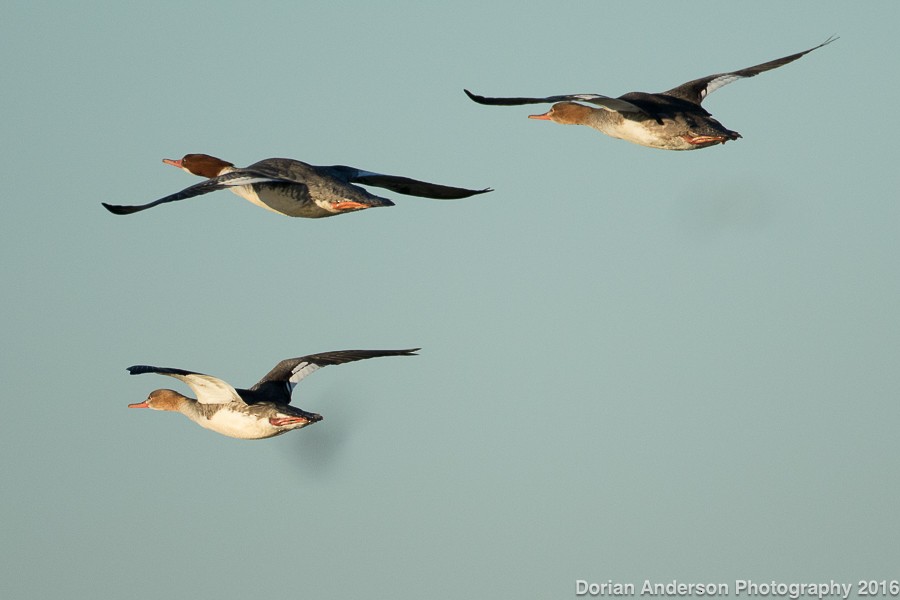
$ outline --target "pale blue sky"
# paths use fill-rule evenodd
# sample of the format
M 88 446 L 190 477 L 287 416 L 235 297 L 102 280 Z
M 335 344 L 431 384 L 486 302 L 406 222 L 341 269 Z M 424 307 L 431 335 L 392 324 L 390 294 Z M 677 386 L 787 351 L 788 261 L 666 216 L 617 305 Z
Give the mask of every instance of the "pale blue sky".
M 487 3 L 480 1 L 446 3 L 295 3 L 8 3 L 0 23 L 2 164 L 6 166 L 0 257 L 4 388 L 0 576 L 9 598 L 573 598 L 575 580 L 732 582 L 736 579 L 803 581 L 897 578 L 900 291 L 896 97 L 900 97 L 897 3 L 689 3 Z M 497 191 L 452 203 L 387 194 L 398 206 L 316 221 L 279 217 L 224 191 L 124 218 L 108 214 L 99 203 L 144 203 L 191 185 L 195 179 L 160 162 L 190 152 L 207 152 L 241 165 L 276 155 Z M 815 46 L 834 33 L 841 39 L 788 66 L 715 91 L 704 105 L 742 140 L 697 152 L 662 152 L 607 138 L 592 130 L 527 120 L 534 107 L 484 107 L 467 100 L 463 87 L 489 96 L 665 90 L 693 78 L 756 64 Z M 366 361 L 317 371 L 295 391 L 295 403 L 325 416 L 320 424 L 270 440 L 247 442 L 216 436 L 178 415 L 126 409 L 153 389 L 181 385 L 164 377 L 127 375 L 126 366 L 143 363 L 199 370 L 248 387 L 280 359 L 329 349 L 424 347 L 420 356 Z

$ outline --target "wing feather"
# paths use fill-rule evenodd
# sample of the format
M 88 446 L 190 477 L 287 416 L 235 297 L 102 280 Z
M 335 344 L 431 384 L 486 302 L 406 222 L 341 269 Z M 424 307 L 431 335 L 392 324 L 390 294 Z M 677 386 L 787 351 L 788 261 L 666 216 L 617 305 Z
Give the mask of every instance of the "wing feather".
M 245 404 L 234 387 L 221 379 L 200 373 L 174 368 L 157 367 L 146 365 L 137 365 L 128 368 L 129 373 L 133 375 L 148 373 L 160 374 L 176 378 L 187 384 L 195 394 L 197 401 L 203 404 L 226 404 L 234 402 Z
M 753 77 L 759 74 L 788 64 L 815 50 L 835 41 L 839 37 L 831 36 L 823 43 L 804 51 L 736 71 L 711 75 L 684 83 L 664 93 L 666 95 L 673 96 L 699 105 L 704 98 L 716 90 L 739 79 Z
M 331 365 L 335 365 L 372 358 L 386 356 L 405 356 L 414 355 L 419 348 L 399 350 L 348 350 L 327 352 L 282 360 L 254 386 L 249 391 L 267 395 L 272 401 L 287 404 L 294 388 L 303 379 L 320 368 Z
M 486 105 L 517 105 L 574 101 L 586 102 L 614 112 L 639 113 L 645 112 L 642 108 L 621 98 L 615 98 L 597 94 L 579 94 L 559 95 L 541 98 L 509 97 L 486 97 L 474 94 L 468 90 L 464 90 L 471 100 Z
M 151 208 L 161 204 L 177 201 L 194 197 L 230 187 L 249 185 L 257 183 L 267 183 L 289 181 L 283 179 L 249 171 L 244 169 L 217 176 L 189 187 L 178 192 L 143 205 L 113 205 L 106 203 L 101 203 L 105 208 L 114 214 L 123 215 L 131 214 Z
M 377 173 L 343 165 L 316 167 L 325 171 L 332 176 L 346 183 L 354 183 L 373 186 L 382 188 L 406 195 L 436 199 L 458 199 L 493 191 L 491 188 L 476 190 L 436 184 L 405 177 Z

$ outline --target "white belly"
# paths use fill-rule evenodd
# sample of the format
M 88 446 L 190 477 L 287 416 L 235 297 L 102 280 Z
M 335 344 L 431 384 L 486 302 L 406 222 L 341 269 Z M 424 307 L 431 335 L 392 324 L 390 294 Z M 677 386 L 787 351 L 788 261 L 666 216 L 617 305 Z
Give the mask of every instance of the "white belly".
M 606 132 L 611 136 L 626 140 L 636 144 L 653 147 L 659 147 L 659 141 L 658 132 L 653 131 L 654 126 L 647 127 L 647 121 L 635 121 L 627 119 L 623 119 L 612 131 Z
M 286 199 L 281 195 L 269 193 L 265 194 L 268 203 L 261 200 L 258 194 L 251 185 L 245 186 L 238 186 L 230 188 L 232 192 L 260 207 L 280 214 L 289 214 L 289 212 L 276 208 L 280 205 L 287 209 L 287 203 L 294 204 L 293 199 Z
M 271 425 L 267 419 L 258 419 L 250 415 L 238 412 L 226 410 L 220 410 L 208 418 L 202 416 L 195 421 L 201 426 L 226 436 L 242 439 L 261 439 L 276 436 L 289 430 L 278 428 Z

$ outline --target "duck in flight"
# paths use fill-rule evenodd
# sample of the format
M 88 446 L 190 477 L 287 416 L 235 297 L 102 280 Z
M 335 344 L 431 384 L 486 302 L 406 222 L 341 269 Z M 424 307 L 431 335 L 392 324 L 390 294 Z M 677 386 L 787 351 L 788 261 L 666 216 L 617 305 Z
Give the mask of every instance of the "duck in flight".
M 429 183 L 405 177 L 381 174 L 341 165 L 329 166 L 314 166 L 294 159 L 272 158 L 263 160 L 244 168 L 236 168 L 233 164 L 207 154 L 187 154 L 180 160 L 164 159 L 164 163 L 177 167 L 189 173 L 209 179 L 176 193 L 142 205 L 115 205 L 102 203 L 105 208 L 114 214 L 125 215 L 148 209 L 161 204 L 182 200 L 226 188 L 256 205 L 274 212 L 293 217 L 320 218 L 377 207 L 395 205 L 391 200 L 374 195 L 355 184 L 367 185 L 384 188 L 401 194 L 438 199 L 458 199 L 493 191 L 489 189 L 473 190 Z
M 153 373 L 174 377 L 186 383 L 197 397 L 192 399 L 170 389 L 155 389 L 143 402 L 127 405 L 131 408 L 148 408 L 158 410 L 180 412 L 201 426 L 226 436 L 243 439 L 261 439 L 280 435 L 294 429 L 299 429 L 321 420 L 322 416 L 290 405 L 292 391 L 300 380 L 322 367 L 384 356 L 412 356 L 419 348 L 399 350 L 349 350 L 328 352 L 283 360 L 250 389 L 239 389 L 216 377 L 181 369 L 138 365 L 127 368 L 131 375 Z
M 573 94 L 539 98 L 483 97 L 464 90 L 472 101 L 487 105 L 518 105 L 544 103 L 554 103 L 547 113 L 528 116 L 533 119 L 548 120 L 562 124 L 587 125 L 607 135 L 641 145 L 668 150 L 693 150 L 724 143 L 742 137 L 739 133 L 726 128 L 701 106 L 702 99 L 717 89 L 739 79 L 751 77 L 787 64 L 837 39 L 832 37 L 823 43 L 810 49 L 741 70 L 707 76 L 690 81 L 663 93 L 631 92 L 616 98 L 595 94 Z

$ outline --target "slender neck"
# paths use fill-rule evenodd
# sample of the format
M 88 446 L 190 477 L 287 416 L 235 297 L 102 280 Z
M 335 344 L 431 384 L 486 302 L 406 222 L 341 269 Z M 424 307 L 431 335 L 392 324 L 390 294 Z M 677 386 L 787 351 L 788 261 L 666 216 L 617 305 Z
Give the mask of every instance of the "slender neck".
M 200 419 L 206 419 L 207 415 L 203 408 L 208 405 L 201 404 L 197 400 L 183 396 L 182 396 L 177 399 L 174 409 L 196 422 L 199 422 Z
M 580 124 L 586 125 L 608 134 L 619 126 L 623 119 L 622 115 L 618 112 L 601 109 L 591 109 L 584 117 Z

